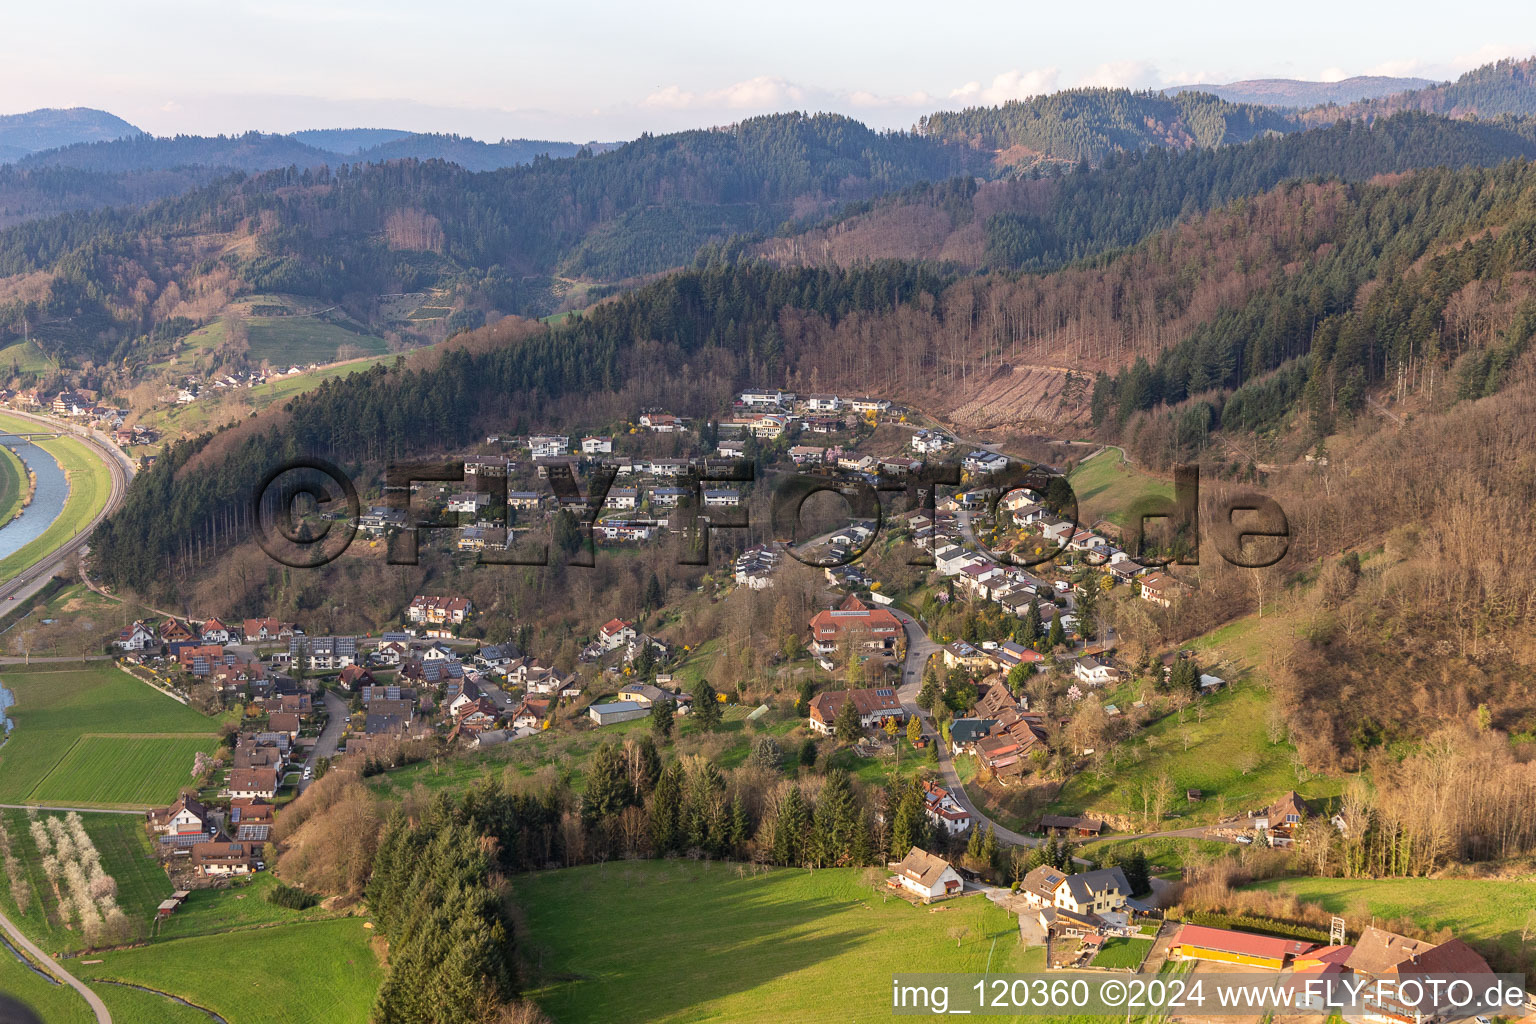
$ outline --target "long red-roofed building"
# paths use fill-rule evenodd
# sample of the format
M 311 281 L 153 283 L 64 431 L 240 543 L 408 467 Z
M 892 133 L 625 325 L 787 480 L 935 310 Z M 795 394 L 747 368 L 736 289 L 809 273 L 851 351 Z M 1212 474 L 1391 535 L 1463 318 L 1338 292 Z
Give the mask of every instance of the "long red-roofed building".
M 809 624 L 811 645 L 815 653 L 825 656 L 833 654 L 843 645 L 845 638 L 852 637 L 865 650 L 875 652 L 895 652 L 901 650 L 904 633 L 900 620 L 889 610 L 882 608 L 871 609 L 855 596 L 849 595 L 837 608 L 821 611 L 812 617 Z

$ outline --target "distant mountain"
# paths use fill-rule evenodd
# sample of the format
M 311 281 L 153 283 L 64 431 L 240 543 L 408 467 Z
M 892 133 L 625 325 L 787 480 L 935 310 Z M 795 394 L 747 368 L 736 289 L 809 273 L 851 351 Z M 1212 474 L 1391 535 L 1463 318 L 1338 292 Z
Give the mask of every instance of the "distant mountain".
M 288 166 L 310 168 L 343 162 L 336 154 L 307 145 L 288 136 L 252 132 L 236 136 L 189 136 L 157 137 L 143 134 L 113 141 L 82 143 L 31 154 L 16 163 L 21 167 L 58 167 L 107 173 L 116 172 L 162 170 L 195 166 L 237 170 L 253 173 Z
M 88 108 L 73 108 L 65 109 L 45 108 L 19 114 L 0 115 L 0 162 L 10 162 L 35 152 L 81 143 L 116 139 L 140 135 L 142 131 L 130 123 L 105 111 Z
M 142 134 L 127 138 L 76 144 L 21 156 L 16 162 L 23 167 L 62 167 L 106 173 L 194 167 L 207 167 L 255 173 L 292 166 L 310 168 L 363 162 L 370 163 L 399 159 L 444 160 L 476 172 L 530 164 L 539 156 L 573 157 L 584 149 L 599 153 L 618 145 L 507 139 L 493 144 L 451 134 L 412 133 L 387 129 L 308 130 L 287 135 L 252 132 L 235 136 L 190 136 L 158 137 Z
M 1335 82 L 1320 82 L 1286 79 L 1258 79 L 1219 84 L 1198 84 L 1173 87 L 1162 91 L 1167 95 L 1194 92 L 1212 94 L 1230 102 L 1289 108 L 1305 108 L 1331 104 L 1342 104 L 1371 99 L 1434 85 L 1433 80 L 1410 77 L 1357 76 Z
M 1185 93 L 1171 96 L 1120 89 L 1085 88 L 1074 89 L 991 107 L 936 112 L 919 120 L 917 132 L 929 138 L 996 151 L 1002 163 L 1025 166 L 1053 162 L 1101 162 L 1109 153 L 1157 148 L 1187 149 L 1245 142 L 1270 132 L 1285 133 L 1301 127 L 1283 113 L 1265 106 L 1232 103 L 1205 93 Z
M 1343 118 L 1374 119 L 1405 111 L 1415 111 L 1449 116 L 1490 118 L 1505 115 L 1536 115 L 1536 57 L 1521 59 L 1505 59 L 1467 72 L 1454 81 L 1339 106 L 1323 106 L 1301 114 L 1305 123 L 1314 124 Z
M 409 137 L 415 133 L 395 129 L 353 128 L 349 129 L 328 129 L 306 130 L 289 133 L 288 137 L 313 147 L 342 155 L 351 155 L 364 150 Z
M 580 144 L 568 142 L 525 140 L 502 140 L 496 143 L 487 143 L 470 138 L 448 134 L 411 134 L 356 151 L 353 158 L 370 162 L 407 158 L 424 160 L 441 159 L 474 171 L 492 170 L 532 163 L 536 157 L 573 157 L 585 147 L 595 153 L 615 148 L 618 144 Z

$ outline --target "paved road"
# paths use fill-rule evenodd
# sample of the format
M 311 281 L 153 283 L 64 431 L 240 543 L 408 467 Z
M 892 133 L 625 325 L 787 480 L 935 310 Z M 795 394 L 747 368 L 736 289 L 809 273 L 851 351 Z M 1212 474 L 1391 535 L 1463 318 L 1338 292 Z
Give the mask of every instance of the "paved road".
M 976 828 L 991 825 L 999 842 L 1017 846 L 1038 846 L 1041 840 L 1017 833 L 993 821 L 980 812 L 969 798 L 954 766 L 951 754 L 941 739 L 938 728 L 930 715 L 917 706 L 916 699 L 922 685 L 923 673 L 930 657 L 941 647 L 929 638 L 920 623 L 907 613 L 891 608 L 892 612 L 902 624 L 906 637 L 907 652 L 902 671 L 902 680 L 897 694 L 906 712 L 920 716 L 925 733 L 937 744 L 939 769 L 952 796 L 971 816 Z
M 91 1008 L 99 1024 L 112 1024 L 112 1018 L 104 1003 L 96 994 L 82 982 L 66 971 L 42 950 L 34 944 L 4 915 L 0 913 L 0 924 L 9 935 L 12 943 L 32 957 L 50 973 L 79 992 Z
M 88 524 L 43 558 L 20 572 L 18 576 L 0 585 L 0 601 L 23 600 L 40 591 L 51 577 L 74 554 L 85 551 L 90 534 L 103 519 L 120 505 L 134 471 L 132 464 L 111 441 L 98 433 L 75 424 L 31 414 L 6 410 L 6 414 L 37 423 L 51 431 L 59 431 L 82 441 L 102 458 L 109 470 L 111 488 L 106 503 Z
M 305 764 L 312 767 L 321 757 L 334 757 L 339 747 L 339 740 L 349 718 L 349 709 L 347 703 L 328 689 L 324 694 L 324 702 L 327 710 L 328 718 Z M 300 781 L 298 789 L 301 794 L 313 780 L 309 779 Z

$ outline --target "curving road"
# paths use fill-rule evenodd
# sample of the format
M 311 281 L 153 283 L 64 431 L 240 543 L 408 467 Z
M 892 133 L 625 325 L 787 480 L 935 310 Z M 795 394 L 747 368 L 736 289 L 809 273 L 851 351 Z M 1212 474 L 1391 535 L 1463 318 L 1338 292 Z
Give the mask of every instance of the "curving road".
M 110 440 L 97 432 L 73 423 L 7 409 L 7 415 L 31 421 L 48 430 L 67 434 L 81 441 L 100 456 L 109 469 L 111 488 L 106 502 L 90 522 L 52 551 L 8 581 L 0 585 L 0 602 L 24 600 L 41 590 L 55 573 L 73 555 L 86 549 L 89 537 L 94 528 L 121 504 L 129 482 L 135 471 L 131 462 Z
M 99 1024 L 112 1024 L 112 1018 L 106 1006 L 95 992 L 60 966 L 57 962 L 33 943 L 4 915 L 0 913 L 0 925 L 8 934 L 12 943 L 30 956 L 46 970 L 63 982 L 76 990 L 85 1000 L 92 1010 Z

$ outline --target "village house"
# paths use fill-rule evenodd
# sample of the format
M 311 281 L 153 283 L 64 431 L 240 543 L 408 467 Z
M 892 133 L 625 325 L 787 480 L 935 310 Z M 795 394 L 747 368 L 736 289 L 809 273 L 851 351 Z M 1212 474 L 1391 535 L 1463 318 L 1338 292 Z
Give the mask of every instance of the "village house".
M 580 445 L 581 452 L 585 455 L 610 454 L 612 450 L 612 441 L 610 437 L 596 436 L 587 436 L 582 439 Z
M 515 728 L 526 729 L 537 729 L 544 725 L 549 719 L 552 707 L 552 701 L 547 698 L 528 697 L 524 699 L 520 706 L 513 712 L 512 723 Z
M 230 628 L 217 618 L 210 618 L 201 623 L 199 635 L 202 641 L 207 644 L 226 644 L 232 641 L 232 634 Z
M 836 718 L 843 705 L 851 701 L 857 710 L 860 727 L 867 729 L 881 724 L 890 717 L 903 722 L 905 715 L 901 703 L 894 690 L 888 687 L 844 690 L 827 690 L 817 694 L 809 704 L 809 726 L 814 731 L 829 736 L 833 731 Z
M 1037 906 L 1050 906 L 1079 915 L 1100 915 L 1123 910 L 1132 892 L 1122 868 L 1114 867 L 1068 875 L 1049 865 L 1042 865 L 1029 872 L 1021 882 L 1020 891 L 1029 902 Z
M 206 806 L 190 795 L 184 795 L 168 807 L 150 809 L 146 813 L 146 824 L 151 833 L 172 838 L 181 837 L 213 836 L 217 830 Z
M 269 800 L 275 797 L 279 784 L 279 771 L 274 768 L 258 768 L 234 769 L 230 771 L 226 789 L 226 794 L 233 798 L 260 798 Z
M 449 624 L 458 625 L 463 623 L 472 612 L 472 603 L 468 598 L 457 597 L 416 595 L 407 608 L 407 618 L 414 623 L 438 625 Z
M 131 625 L 121 630 L 113 642 L 116 647 L 125 651 L 142 651 L 150 647 L 159 647 L 159 637 L 141 621 L 136 621 Z
M 820 611 L 809 622 L 811 648 L 814 653 L 826 658 L 835 653 L 845 641 L 855 643 L 864 651 L 898 654 L 904 649 L 904 631 L 900 621 L 891 611 L 881 608 L 871 609 L 851 593 L 836 608 Z
M 227 819 L 227 830 L 236 841 L 263 843 L 268 840 L 275 822 L 275 805 L 256 798 L 237 798 L 232 800 Z
M 891 865 L 895 873 L 890 883 L 912 893 L 926 903 L 933 900 L 961 894 L 964 887 L 963 880 L 955 869 L 945 860 L 914 846 L 903 860 Z
M 657 433 L 670 433 L 682 430 L 685 425 L 682 419 L 674 415 L 662 413 L 645 413 L 639 419 L 640 426 Z
M 257 618 L 243 620 L 242 632 L 245 642 L 249 644 L 276 641 L 288 639 L 292 636 L 293 628 L 291 624 L 281 623 L 273 618 Z
M 636 631 L 633 623 L 614 618 L 605 623 L 599 630 L 598 637 L 600 643 L 605 651 L 614 651 L 624 646 L 636 637 Z
M 1165 608 L 1170 608 L 1175 600 L 1189 589 L 1171 576 L 1161 573 L 1150 573 L 1139 580 L 1140 598 Z
M 1122 676 L 1118 670 L 1094 657 L 1084 654 L 1073 661 L 1072 672 L 1075 678 L 1091 686 L 1097 686 L 1117 682 Z
M 199 875 L 206 877 L 220 877 L 249 875 L 264 866 L 258 858 L 261 844 L 242 842 L 204 842 L 191 847 L 192 864 Z
M 925 779 L 924 786 L 925 814 L 932 823 L 948 835 L 956 835 L 964 832 L 971 827 L 971 814 L 954 797 L 949 791 Z

